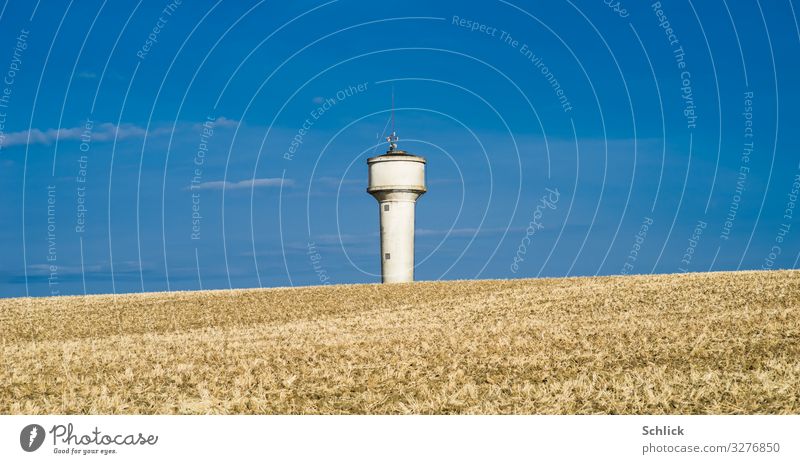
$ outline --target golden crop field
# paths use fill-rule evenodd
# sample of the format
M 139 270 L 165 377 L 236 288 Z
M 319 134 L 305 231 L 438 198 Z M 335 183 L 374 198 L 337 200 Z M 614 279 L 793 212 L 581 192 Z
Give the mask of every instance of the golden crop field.
M 800 413 L 800 270 L 672 275 L 494 281 L 425 282 L 388 285 L 353 285 L 275 289 L 187 292 L 0 300 L 0 414 L 261 413 L 412 413 L 589 414 Z

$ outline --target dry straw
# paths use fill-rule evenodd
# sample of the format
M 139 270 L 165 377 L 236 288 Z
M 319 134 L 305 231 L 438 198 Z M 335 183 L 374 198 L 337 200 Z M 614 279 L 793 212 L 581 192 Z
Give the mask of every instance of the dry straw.
M 621 277 L 335 286 L 280 289 L 191 292 L 0 300 L 0 414 L 259 413 L 422 413 L 581 414 L 800 413 L 800 271 L 781 271 Z

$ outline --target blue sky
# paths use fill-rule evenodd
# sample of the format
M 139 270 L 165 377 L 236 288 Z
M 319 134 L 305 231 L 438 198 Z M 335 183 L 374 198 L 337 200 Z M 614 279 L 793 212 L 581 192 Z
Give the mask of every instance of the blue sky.
M 796 140 L 800 39 L 794 5 L 788 0 L 772 2 L 408 2 L 166 2 L 3 2 L 0 18 L 0 172 L 2 260 L 0 264 L 0 297 L 375 282 L 379 281 L 378 215 L 375 200 L 366 193 L 366 158 L 385 150 L 393 88 L 400 148 L 427 157 L 428 192 L 417 202 L 417 280 L 660 273 L 797 267 L 800 256 L 800 210 L 794 210 L 800 159 Z

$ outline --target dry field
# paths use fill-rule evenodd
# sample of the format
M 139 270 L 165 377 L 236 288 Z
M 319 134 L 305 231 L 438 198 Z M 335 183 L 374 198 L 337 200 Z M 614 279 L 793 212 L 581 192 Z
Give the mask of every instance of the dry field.
M 100 414 L 153 413 L 512 413 L 516 414 L 611 413 L 691 414 L 696 413 L 800 413 L 800 271 L 780 271 L 620 277 L 366 285 L 0 300 L 0 414 L 83 413 Z

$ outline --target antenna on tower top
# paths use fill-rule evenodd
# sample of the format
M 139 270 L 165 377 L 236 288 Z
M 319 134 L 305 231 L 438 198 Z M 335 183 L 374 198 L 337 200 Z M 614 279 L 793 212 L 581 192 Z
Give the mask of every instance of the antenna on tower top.
M 392 84 L 391 91 L 391 114 L 392 126 L 392 130 L 393 134 L 395 132 L 395 128 L 394 107 L 394 88 Z
M 395 128 L 394 107 L 394 88 L 392 85 L 391 92 L 391 119 L 392 131 L 390 136 L 386 137 L 387 142 L 389 142 L 389 148 L 387 153 L 391 153 L 395 151 L 397 147 L 397 142 L 399 139 L 396 134 Z
M 387 152 L 388 153 L 392 153 L 396 150 L 397 146 L 397 142 L 399 139 L 396 134 L 394 130 L 390 136 L 385 137 L 388 143 L 389 141 L 389 148 Z

